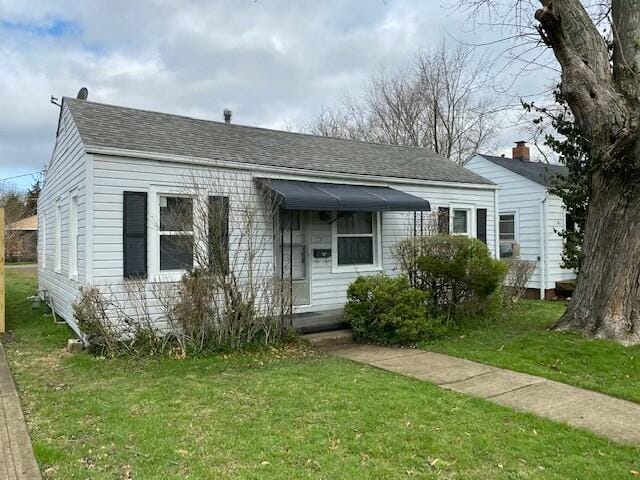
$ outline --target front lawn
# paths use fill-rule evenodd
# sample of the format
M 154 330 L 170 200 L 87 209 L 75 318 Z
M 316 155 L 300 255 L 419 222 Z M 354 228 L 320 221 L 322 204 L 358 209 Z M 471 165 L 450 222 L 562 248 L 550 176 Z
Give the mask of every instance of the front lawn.
M 620 445 L 576 429 L 503 408 L 484 401 L 440 389 L 429 384 L 351 362 L 317 356 L 302 348 L 199 359 L 98 359 L 87 354 L 69 355 L 62 350 L 70 331 L 33 311 L 25 299 L 34 289 L 34 272 L 26 270 L 7 271 L 8 325 L 12 333 L 3 339 L 25 408 L 38 462 L 47 478 L 72 479 L 180 479 L 255 478 L 266 479 L 321 478 L 577 479 L 631 478 L 640 467 L 640 449 Z
M 551 302 L 523 300 L 513 310 L 496 320 L 468 322 L 445 337 L 422 345 L 427 349 L 519 371 L 541 376 L 634 401 L 640 403 L 640 346 L 624 347 L 613 342 L 589 339 L 575 333 L 549 331 L 549 327 L 560 318 L 565 308 L 564 302 Z

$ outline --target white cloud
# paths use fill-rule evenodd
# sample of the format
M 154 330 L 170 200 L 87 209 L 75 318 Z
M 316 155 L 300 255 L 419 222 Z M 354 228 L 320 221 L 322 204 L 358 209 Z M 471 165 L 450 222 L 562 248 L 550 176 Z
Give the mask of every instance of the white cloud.
M 82 2 L 75 0 L 32 2 L 0 0 L 0 89 L 3 93 L 3 114 L 0 118 L 0 176 L 38 169 L 48 161 L 53 144 L 58 111 L 49 102 L 50 94 L 74 96 L 81 86 L 88 86 L 90 100 L 219 119 L 224 106 L 232 109 L 237 123 L 276 127 L 307 122 L 323 105 L 331 105 L 347 92 L 357 94 L 370 73 L 382 67 L 393 68 L 408 63 L 418 49 L 435 45 L 450 34 L 476 42 L 491 34 L 465 31 L 465 14 L 441 8 L 436 2 L 420 0 L 350 1 L 331 0 L 326 2 L 273 0 L 197 1 L 176 3 L 153 0 L 139 1 Z M 514 90 L 521 94 L 549 81 L 543 74 L 535 73 L 524 78 Z M 509 131 L 498 139 L 503 148 L 508 146 Z

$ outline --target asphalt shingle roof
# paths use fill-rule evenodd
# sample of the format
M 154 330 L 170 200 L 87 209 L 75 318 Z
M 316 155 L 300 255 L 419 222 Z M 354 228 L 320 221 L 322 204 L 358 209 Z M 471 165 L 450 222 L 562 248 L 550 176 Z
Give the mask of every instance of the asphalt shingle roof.
M 319 171 L 425 180 L 482 184 L 493 184 L 489 180 L 447 160 L 426 148 L 396 146 L 368 143 L 238 125 L 91 102 L 65 97 L 64 104 L 68 106 L 86 147 L 102 147 L 252 164 Z
M 515 160 L 511 158 L 494 156 L 481 154 L 482 157 L 491 162 L 546 187 L 550 187 L 554 177 L 568 175 L 568 171 L 567 167 L 560 165 L 549 164 L 541 162 L 536 162 L 519 160 Z

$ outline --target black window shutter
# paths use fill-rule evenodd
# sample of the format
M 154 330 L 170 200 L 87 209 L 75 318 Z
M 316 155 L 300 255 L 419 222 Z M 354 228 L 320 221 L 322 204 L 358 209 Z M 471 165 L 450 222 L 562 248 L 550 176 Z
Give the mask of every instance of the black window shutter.
M 146 278 L 147 274 L 147 192 L 135 192 L 125 191 L 123 194 L 123 274 L 125 278 Z
M 449 234 L 449 207 L 438 207 L 438 233 L 443 234 Z
M 565 231 L 570 232 L 576 231 L 575 224 L 573 217 L 570 213 L 566 213 L 565 216 Z
M 215 274 L 229 274 L 229 201 L 228 197 L 210 196 L 208 208 L 209 224 L 209 240 L 208 238 L 209 267 Z
M 487 209 L 477 209 L 476 213 L 477 227 L 476 231 L 477 233 L 477 238 L 486 244 L 487 244 Z

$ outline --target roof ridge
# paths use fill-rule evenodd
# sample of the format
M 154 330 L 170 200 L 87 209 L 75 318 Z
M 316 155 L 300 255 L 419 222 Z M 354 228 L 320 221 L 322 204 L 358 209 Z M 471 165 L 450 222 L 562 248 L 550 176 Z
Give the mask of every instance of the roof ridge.
M 279 133 L 281 134 L 302 136 L 346 142 L 367 145 L 373 145 L 385 147 L 419 150 L 436 154 L 438 153 L 427 147 L 419 146 L 403 145 L 375 142 L 337 137 L 333 137 L 303 132 L 296 132 L 258 126 L 247 125 L 235 123 L 227 124 L 221 121 L 199 118 L 187 115 L 183 115 L 141 108 L 130 107 L 108 103 L 82 100 L 72 97 L 63 96 L 62 100 L 67 102 L 71 100 L 72 103 L 85 103 L 128 110 L 187 119 L 202 122 L 208 122 L 233 127 Z M 442 161 L 448 161 L 443 156 Z M 457 165 L 454 161 L 450 163 Z
M 223 122 L 161 112 L 81 100 L 63 96 L 63 101 L 77 128 L 84 144 L 100 147 L 200 158 L 318 171 L 423 180 L 477 184 L 493 184 L 489 180 L 445 158 L 428 148 L 392 145 L 328 137 L 317 135 L 236 124 L 229 125 Z
M 493 155 L 481 153 L 476 154 L 486 158 L 491 157 L 491 158 L 509 160 L 515 161 L 519 161 L 525 164 L 539 164 L 547 166 L 556 167 L 561 167 L 566 168 L 566 165 L 559 163 L 553 163 L 546 161 L 534 160 L 536 161 L 529 160 L 523 161 L 525 160 L 515 160 L 511 157 L 502 156 L 498 155 Z
M 567 167 L 560 164 L 553 164 L 548 162 L 532 161 L 525 161 L 508 157 L 483 154 L 478 153 L 479 156 L 501 168 L 512 172 L 517 175 L 549 188 L 551 185 L 551 180 L 556 177 L 566 177 L 569 173 Z

